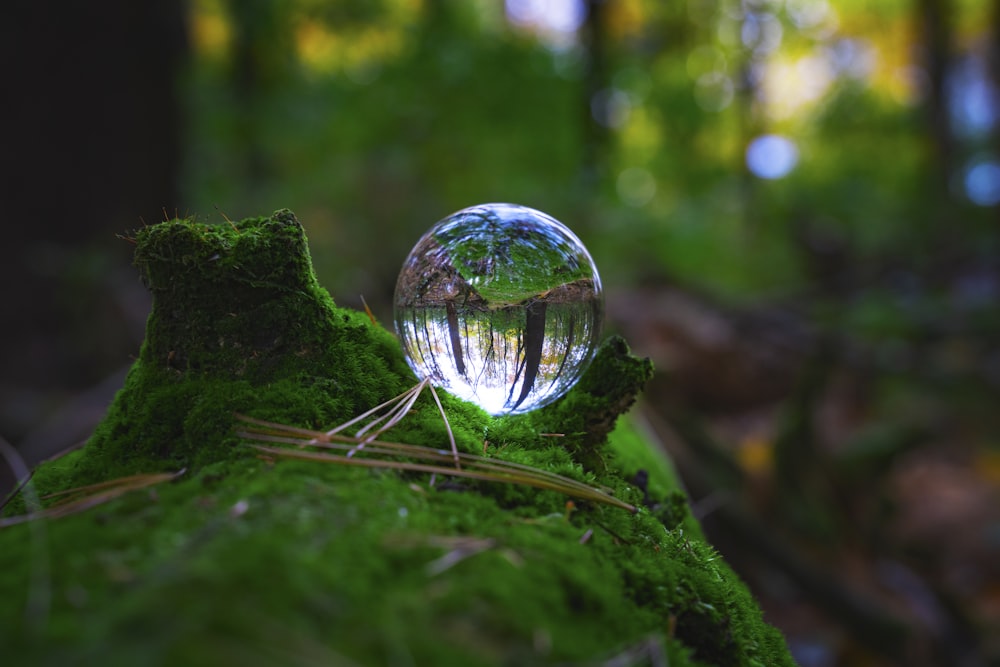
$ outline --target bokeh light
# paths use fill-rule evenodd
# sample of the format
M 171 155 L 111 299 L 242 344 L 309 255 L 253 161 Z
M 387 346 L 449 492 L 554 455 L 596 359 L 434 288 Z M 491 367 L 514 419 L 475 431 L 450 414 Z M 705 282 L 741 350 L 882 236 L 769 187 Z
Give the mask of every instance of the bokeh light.
M 616 187 L 619 196 L 623 203 L 631 207 L 639 207 L 645 205 L 654 197 L 657 187 L 655 179 L 648 169 L 637 167 L 631 167 L 622 171 L 617 178 Z
M 992 206 L 1000 204 L 1000 163 L 993 160 L 984 160 L 973 164 L 966 170 L 964 178 L 964 186 L 967 195 L 972 202 L 980 206 Z
M 547 32 L 564 33 L 575 33 L 583 23 L 586 17 L 586 9 L 582 0 L 506 0 L 505 5 L 508 18 L 515 24 L 534 27 Z
M 992 130 L 1000 116 L 1000 93 L 992 81 L 984 59 L 977 57 L 970 57 L 965 59 L 952 69 L 948 79 L 950 110 L 957 133 L 962 136 L 971 137 L 987 134 Z
M 767 134 L 758 137 L 751 141 L 746 150 L 746 164 L 749 170 L 757 177 L 767 179 L 778 179 L 784 177 L 798 164 L 799 152 L 796 144 L 787 138 L 779 135 Z
M 591 100 L 591 112 L 593 119 L 606 128 L 621 128 L 628 119 L 632 104 L 629 95 L 622 90 L 612 87 L 596 92 Z

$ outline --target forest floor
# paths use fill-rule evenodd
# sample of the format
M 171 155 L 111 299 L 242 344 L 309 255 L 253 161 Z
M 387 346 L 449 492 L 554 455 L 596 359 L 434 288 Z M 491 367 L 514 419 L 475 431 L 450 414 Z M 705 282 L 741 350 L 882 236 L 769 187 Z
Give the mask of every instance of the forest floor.
M 988 376 L 988 348 L 957 336 L 940 338 L 897 353 L 912 362 L 887 361 L 862 342 L 824 338 L 788 309 L 730 309 L 684 290 L 659 287 L 625 292 L 609 298 L 610 320 L 639 354 L 651 357 L 657 372 L 645 395 L 644 413 L 679 470 L 710 539 L 752 587 L 771 621 L 783 630 L 803 667 L 842 665 L 996 665 L 1000 659 L 1000 463 L 996 409 L 997 378 Z

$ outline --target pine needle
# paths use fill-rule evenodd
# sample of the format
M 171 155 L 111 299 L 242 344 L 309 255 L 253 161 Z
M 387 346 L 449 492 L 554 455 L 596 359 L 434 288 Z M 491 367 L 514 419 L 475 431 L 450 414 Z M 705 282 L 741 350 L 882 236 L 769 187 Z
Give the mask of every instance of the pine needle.
M 455 447 L 453 437 L 451 451 L 422 446 L 378 440 L 368 433 L 368 427 L 363 428 L 354 436 L 343 435 L 339 432 L 388 404 L 383 405 L 328 432 L 316 431 L 270 422 L 239 414 L 235 417 L 248 425 L 236 431 L 241 438 L 274 444 L 250 446 L 271 456 L 363 467 L 402 470 L 473 479 L 497 483 L 515 484 L 559 492 L 572 497 L 620 507 L 634 513 L 635 507 L 611 495 L 608 489 L 595 487 L 579 481 L 527 465 L 460 452 Z M 412 404 L 416 387 L 392 400 Z M 397 413 L 375 432 L 382 433 L 402 417 Z
M 132 491 L 143 489 L 176 478 L 186 471 L 183 469 L 177 472 L 166 473 L 139 474 L 117 478 L 94 484 L 82 486 L 46 495 L 44 499 L 63 497 L 61 500 L 50 506 L 22 515 L 0 519 L 0 529 L 41 518 L 56 518 L 75 514 L 105 503 Z

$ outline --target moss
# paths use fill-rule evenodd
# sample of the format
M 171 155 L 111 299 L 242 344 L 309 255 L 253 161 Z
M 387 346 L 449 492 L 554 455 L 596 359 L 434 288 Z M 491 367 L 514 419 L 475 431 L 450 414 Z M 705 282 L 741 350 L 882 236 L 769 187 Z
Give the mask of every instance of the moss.
M 424 476 L 296 461 L 262 461 L 232 436 L 234 410 L 302 426 L 329 427 L 397 394 L 414 382 L 391 335 L 358 313 L 337 308 L 313 278 L 302 228 L 288 211 L 219 228 L 175 220 L 138 233 L 136 263 L 155 297 L 144 346 L 109 414 L 83 450 L 38 469 L 35 483 L 45 491 L 135 472 L 188 468 L 177 481 L 126 496 L 83 514 L 0 530 L 0 647 L 17 664 L 276 665 L 318 663 L 474 665 L 578 663 L 604 659 L 652 641 L 662 645 L 672 664 L 792 665 L 781 635 L 765 623 L 750 593 L 703 539 L 669 466 L 624 413 L 651 371 L 649 363 L 632 357 L 621 339 L 608 340 L 578 386 L 564 400 L 526 416 L 492 420 L 477 407 L 443 396 L 460 448 L 523 462 L 612 487 L 617 495 L 643 508 L 637 513 L 582 503 L 571 509 L 559 494 L 515 486 L 428 479 Z M 423 399 L 393 434 L 398 441 L 440 445 L 446 437 L 432 401 Z
M 102 425 L 87 445 L 88 453 L 75 476 L 78 483 L 145 470 L 199 465 L 233 455 L 235 442 L 232 436 L 232 411 L 252 411 L 260 417 L 318 427 L 339 422 L 402 391 L 411 379 L 391 334 L 371 325 L 363 314 L 336 308 L 327 293 L 318 285 L 311 264 L 302 227 L 291 212 L 284 209 L 267 218 L 246 219 L 234 226 L 210 226 L 182 220 L 145 228 L 137 233 L 135 263 L 155 299 L 140 355 Z

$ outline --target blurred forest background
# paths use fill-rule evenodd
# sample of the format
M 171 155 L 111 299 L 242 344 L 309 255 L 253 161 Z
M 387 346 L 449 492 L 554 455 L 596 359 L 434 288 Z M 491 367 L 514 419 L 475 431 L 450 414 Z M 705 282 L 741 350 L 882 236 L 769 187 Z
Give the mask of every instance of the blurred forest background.
M 983 0 L 108 0 L 95 3 L 6 0 L 0 8 L 0 52 L 6 92 L 0 111 L 4 238 L 0 250 L 4 321 L 0 360 L 0 432 L 34 462 L 87 437 L 137 351 L 150 304 L 119 235 L 177 214 L 215 223 L 291 207 L 306 227 L 320 280 L 340 304 L 359 307 L 362 294 L 383 323 L 391 322 L 391 292 L 403 258 L 426 227 L 457 209 L 487 201 L 511 201 L 544 210 L 572 227 L 590 248 L 608 289 L 608 325 L 658 366 L 641 411 L 652 438 L 670 451 L 712 540 L 751 586 L 803 665 L 999 665 L 1000 649 L 1000 2 Z

